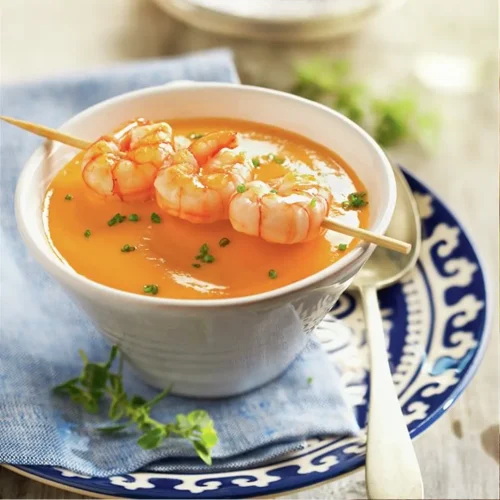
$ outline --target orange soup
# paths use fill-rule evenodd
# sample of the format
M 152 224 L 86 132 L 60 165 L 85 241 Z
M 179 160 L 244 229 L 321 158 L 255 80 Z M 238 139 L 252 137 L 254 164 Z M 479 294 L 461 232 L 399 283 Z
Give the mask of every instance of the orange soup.
M 358 241 L 331 231 L 325 231 L 310 241 L 291 245 L 270 243 L 258 237 L 249 236 L 233 229 L 228 220 L 207 224 L 194 224 L 162 212 L 155 201 L 124 202 L 117 198 L 102 198 L 92 192 L 82 180 L 81 167 L 83 153 L 79 153 L 57 174 L 48 188 L 43 209 L 47 236 L 56 254 L 78 273 L 99 283 L 118 289 L 140 294 L 149 293 L 158 297 L 181 299 L 218 299 L 253 295 L 290 284 L 324 269 L 347 254 Z M 368 206 L 351 207 L 345 203 L 350 193 L 364 193 L 365 188 L 350 167 L 333 152 L 301 136 L 263 124 L 225 119 L 169 120 L 174 131 L 176 149 L 187 147 L 192 139 L 214 130 L 231 130 L 238 133 L 238 149 L 252 159 L 255 179 L 267 182 L 291 171 L 307 173 L 313 170 L 325 180 L 334 195 L 330 215 L 349 225 L 366 227 L 368 219 Z M 212 257 L 203 259 L 204 254 Z

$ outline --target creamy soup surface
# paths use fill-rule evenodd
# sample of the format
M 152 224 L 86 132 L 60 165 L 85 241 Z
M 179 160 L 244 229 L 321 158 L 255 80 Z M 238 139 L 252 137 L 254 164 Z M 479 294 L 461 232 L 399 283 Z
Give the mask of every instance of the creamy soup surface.
M 234 231 L 228 220 L 207 224 L 193 224 L 162 212 L 155 201 L 125 202 L 117 198 L 102 198 L 92 192 L 82 180 L 81 171 L 82 152 L 67 164 L 53 179 L 47 191 L 43 208 L 44 221 L 47 237 L 58 256 L 78 273 L 94 281 L 117 289 L 140 294 L 149 293 L 143 288 L 151 284 L 156 297 L 183 299 L 218 299 L 253 295 L 290 284 L 326 268 L 352 250 L 359 241 L 332 231 L 325 231 L 309 242 L 288 245 L 272 243 Z M 255 178 L 266 182 L 284 175 L 291 170 L 306 173 L 313 171 L 320 174 L 333 192 L 333 200 L 330 215 L 349 225 L 367 227 L 369 205 L 356 209 L 344 208 L 343 204 L 350 193 L 365 192 L 365 188 L 352 169 L 335 153 L 301 136 L 263 124 L 225 119 L 168 119 L 174 130 L 176 148 L 189 146 L 193 134 L 203 134 L 216 130 L 232 130 L 239 133 L 237 150 L 243 151 L 258 164 L 254 169 Z M 213 262 L 203 262 L 196 258 L 205 243 L 208 247 L 208 253 L 213 256 Z M 116 213 L 126 217 L 121 223 L 107 225 Z M 127 245 L 135 250 L 125 252 Z

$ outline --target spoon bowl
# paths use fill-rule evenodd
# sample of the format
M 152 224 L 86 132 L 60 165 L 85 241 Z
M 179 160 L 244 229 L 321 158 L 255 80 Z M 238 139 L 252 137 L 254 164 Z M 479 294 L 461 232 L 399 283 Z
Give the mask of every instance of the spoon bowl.
M 380 289 L 390 286 L 398 281 L 415 266 L 419 256 L 421 247 L 421 222 L 416 201 L 406 180 L 400 168 L 394 167 L 397 190 L 397 199 L 394 213 L 390 224 L 385 234 L 390 237 L 397 238 L 412 244 L 412 248 L 409 254 L 405 255 L 381 247 L 377 247 L 368 261 L 356 276 L 349 288 L 358 289 L 368 286 Z

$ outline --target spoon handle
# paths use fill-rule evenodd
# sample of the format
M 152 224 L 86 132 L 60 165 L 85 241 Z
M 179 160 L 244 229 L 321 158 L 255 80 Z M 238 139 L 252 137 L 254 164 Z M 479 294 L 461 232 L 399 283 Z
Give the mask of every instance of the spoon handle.
M 372 499 L 423 499 L 423 485 L 419 466 L 393 383 L 388 361 L 381 312 L 379 307 L 376 289 L 372 286 L 360 289 L 366 324 L 370 362 L 370 397 L 368 423 L 366 467 L 366 481 L 368 496 Z

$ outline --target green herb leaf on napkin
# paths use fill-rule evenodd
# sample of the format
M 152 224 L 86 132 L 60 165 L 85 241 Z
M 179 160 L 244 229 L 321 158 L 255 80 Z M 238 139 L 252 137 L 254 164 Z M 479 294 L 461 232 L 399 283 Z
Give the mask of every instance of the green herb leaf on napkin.
M 120 355 L 118 373 L 111 372 L 111 368 L 118 353 L 118 347 L 113 345 L 107 363 L 90 363 L 84 351 L 78 351 L 84 363 L 81 375 L 53 388 L 56 393 L 68 395 L 74 403 L 81 405 L 88 413 L 97 413 L 103 399 L 106 395 L 109 400 L 108 416 L 113 421 L 125 420 L 125 422 L 99 428 L 101 432 L 108 434 L 120 433 L 134 424 L 142 433 L 137 442 L 139 446 L 147 450 L 159 447 L 164 440 L 174 435 L 184 438 L 190 442 L 200 458 L 208 465 L 212 464 L 211 449 L 217 444 L 218 439 L 214 424 L 208 413 L 203 410 L 196 410 L 186 415 L 178 414 L 175 421 L 164 424 L 152 418 L 151 411 L 154 406 L 169 394 L 171 387 L 166 389 L 148 401 L 141 396 L 135 395 L 129 398 L 124 389 L 122 375 L 123 359 Z

